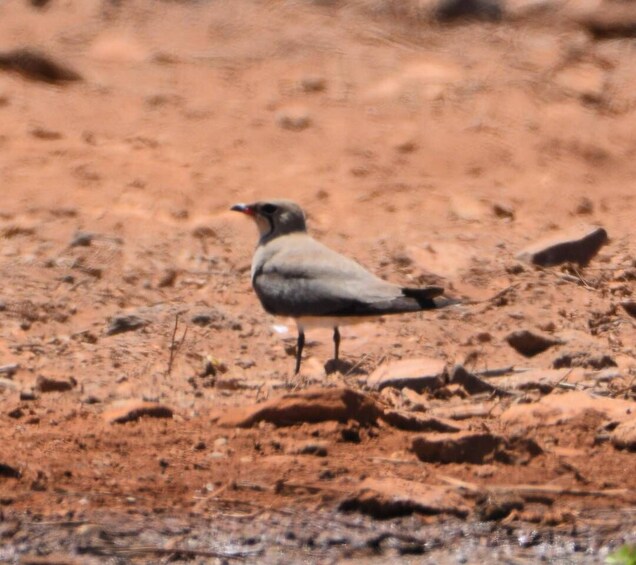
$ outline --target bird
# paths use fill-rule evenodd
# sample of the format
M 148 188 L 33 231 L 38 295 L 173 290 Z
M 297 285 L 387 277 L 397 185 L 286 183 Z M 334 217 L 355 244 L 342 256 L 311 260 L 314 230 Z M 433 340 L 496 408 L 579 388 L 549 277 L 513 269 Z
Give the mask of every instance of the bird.
M 338 363 L 341 337 L 339 328 L 344 325 L 357 323 L 382 316 L 436 309 L 459 303 L 455 299 L 443 296 L 444 289 L 438 286 L 418 288 L 402 287 L 379 278 L 357 262 L 333 250 L 315 239 L 308 233 L 305 212 L 296 202 L 284 199 L 274 199 L 248 204 L 241 203 L 233 205 L 230 210 L 243 213 L 255 221 L 260 236 L 251 265 L 251 284 L 265 311 L 272 315 L 294 318 L 298 330 L 295 365 L 295 374 L 300 373 L 302 354 L 305 343 L 305 330 L 317 327 L 333 329 L 334 361 Z

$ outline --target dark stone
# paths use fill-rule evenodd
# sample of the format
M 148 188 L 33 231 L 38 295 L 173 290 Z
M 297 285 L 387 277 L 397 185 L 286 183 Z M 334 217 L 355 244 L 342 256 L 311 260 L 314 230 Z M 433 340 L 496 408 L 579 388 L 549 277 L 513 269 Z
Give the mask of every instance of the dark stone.
M 519 353 L 527 357 L 532 357 L 546 350 L 555 345 L 561 344 L 561 341 L 526 330 L 514 331 L 506 337 L 506 342 Z
M 549 241 L 533 245 L 520 253 L 518 258 L 539 266 L 547 267 L 561 264 L 567 262 L 576 263 L 585 267 L 604 245 L 609 242 L 607 231 L 601 227 L 597 227 L 574 237 L 566 235 L 558 236 Z
M 241 328 L 240 324 L 233 320 L 231 320 L 227 314 L 219 309 L 215 308 L 207 308 L 205 309 L 194 312 L 191 317 L 191 322 L 196 325 L 203 327 L 209 327 L 213 329 L 233 329 L 240 330 Z
M 625 301 L 621 303 L 621 305 L 626 312 L 631 316 L 635 318 L 636 318 L 636 301 Z
M 459 384 L 471 395 L 483 393 L 491 393 L 499 395 L 506 395 L 507 393 L 497 388 L 469 372 L 461 365 L 455 365 L 451 371 L 449 383 L 452 384 Z
M 53 392 L 63 392 L 71 390 L 76 386 L 77 382 L 72 377 L 68 380 L 59 380 L 39 375 L 36 381 L 35 390 L 42 393 Z
M 22 409 L 18 406 L 10 410 L 7 414 L 10 417 L 16 419 L 23 417 L 24 413 Z
M 435 417 L 422 415 L 411 412 L 405 412 L 394 410 L 385 410 L 382 419 L 387 423 L 395 428 L 407 431 L 424 432 L 456 432 L 462 429 L 455 424 Z
M 2 477 L 19 479 L 21 476 L 21 472 L 17 469 L 7 464 L 0 462 L 0 476 Z
M 596 40 L 604 40 L 622 38 L 632 38 L 636 37 L 636 10 L 626 2 L 624 6 L 609 6 L 603 5 L 597 12 L 590 15 L 581 23 Z
M 173 414 L 172 409 L 164 405 L 154 402 L 137 401 L 133 399 L 121 405 L 111 408 L 104 412 L 103 416 L 106 421 L 113 424 L 121 424 L 136 421 L 142 418 L 148 417 L 153 418 L 172 418 Z
M 591 368 L 597 370 L 613 367 L 617 367 L 617 364 L 612 357 L 606 354 L 593 354 L 583 351 L 578 352 L 570 352 L 564 353 L 558 357 L 553 362 L 554 369 L 577 367 Z
M 81 75 L 66 65 L 53 60 L 50 56 L 31 48 L 19 48 L 1 53 L 0 54 L 0 69 L 17 72 L 27 79 L 55 84 L 62 84 L 82 80 Z
M 503 6 L 501 0 L 440 0 L 434 10 L 433 16 L 438 22 L 445 23 L 449 23 L 459 21 L 490 21 L 499 22 L 503 17 Z
M 109 324 L 106 331 L 106 335 L 110 336 L 130 331 L 135 331 L 148 325 L 149 321 L 135 315 L 117 315 L 110 319 Z
M 70 247 L 86 247 L 90 246 L 95 238 L 95 234 L 90 232 L 78 231 L 74 234 L 70 243 Z

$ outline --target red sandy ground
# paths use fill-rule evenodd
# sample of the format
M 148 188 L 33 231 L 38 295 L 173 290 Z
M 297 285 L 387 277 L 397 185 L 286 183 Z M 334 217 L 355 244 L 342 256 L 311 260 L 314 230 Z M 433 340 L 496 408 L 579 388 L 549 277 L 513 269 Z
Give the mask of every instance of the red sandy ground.
M 38 11 L 25 2 L 0 3 L 0 47 L 37 46 L 81 72 L 84 82 L 55 88 L 4 71 L 0 76 L 0 302 L 0 365 L 19 363 L 14 388 L 0 387 L 0 461 L 22 470 L 22 479 L 0 479 L 4 513 L 57 517 L 100 510 L 144 510 L 205 515 L 213 510 L 217 496 L 273 508 L 336 506 L 340 493 L 353 492 L 363 476 L 403 478 L 438 483 L 444 475 L 479 484 L 546 484 L 589 489 L 636 488 L 635 455 L 593 440 L 602 421 L 592 414 L 565 424 L 527 431 L 546 451 L 526 465 L 421 464 L 409 450 L 412 433 L 385 427 L 363 431 L 361 444 L 342 443 L 338 424 L 220 429 L 211 423 L 211 412 L 278 396 L 291 377 L 293 326 L 284 340 L 271 327 L 278 322 L 264 313 L 250 287 L 249 268 L 256 230 L 245 218 L 227 211 L 231 204 L 272 196 L 296 199 L 307 211 L 312 234 L 392 281 L 413 285 L 440 279 L 452 294 L 482 301 L 518 283 L 499 307 L 482 302 L 447 313 L 406 316 L 343 330 L 342 353 L 361 373 L 324 375 L 332 346 L 328 332 L 311 333 L 300 386 L 346 384 L 358 389 L 367 374 L 387 360 L 432 356 L 479 370 L 510 365 L 549 368 L 566 344 L 526 361 L 504 342 L 510 330 L 542 328 L 613 357 L 620 378 L 606 390 L 628 398 L 636 364 L 635 325 L 618 304 L 633 294 L 633 281 L 625 274 L 635 253 L 636 61 L 629 41 L 595 41 L 564 17 L 440 28 L 390 15 L 359 1 L 328 7 L 309 2 L 220 1 L 216 2 L 108 2 L 67 0 Z M 559 269 L 515 271 L 515 254 L 526 245 L 561 230 L 591 223 L 604 225 L 612 241 L 581 275 L 587 285 Z M 174 409 L 174 419 L 112 425 L 102 417 L 112 404 L 129 397 L 156 400 Z M 551 511 L 557 523 L 574 521 L 582 509 L 630 506 L 624 499 L 560 497 Z M 34 401 L 19 401 L 19 391 L 30 389 L 38 375 L 77 380 L 74 390 L 39 394 Z M 105 336 L 109 318 L 124 311 L 146 316 L 152 323 L 140 331 Z M 293 456 L 285 446 L 312 438 L 327 442 L 328 457 Z M 181 312 L 177 338 L 188 331 L 168 374 L 169 351 L 176 313 Z M 190 323 L 193 311 L 217 309 L 215 328 Z M 68 247 L 77 229 L 98 234 L 90 247 Z M 199 376 L 207 357 L 228 368 L 215 379 Z M 307 116 L 309 125 L 298 132 L 281 126 L 284 116 Z M 496 416 L 464 422 L 505 433 Z M 318 482 L 326 469 L 333 472 L 328 491 L 300 488 Z M 515 219 L 496 216 L 494 204 L 511 207 Z M 306 79 L 324 80 L 324 90 L 306 91 Z M 169 269 L 177 272 L 174 285 L 159 285 Z M 280 479 L 302 487 L 276 490 Z M 20 406 L 22 417 L 8 415 Z

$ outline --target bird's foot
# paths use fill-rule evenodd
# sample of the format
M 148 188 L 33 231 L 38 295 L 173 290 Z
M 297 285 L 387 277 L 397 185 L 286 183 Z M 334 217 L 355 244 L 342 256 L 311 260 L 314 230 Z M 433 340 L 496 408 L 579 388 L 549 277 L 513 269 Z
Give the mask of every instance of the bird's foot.
M 307 376 L 300 372 L 294 372 L 285 377 L 285 389 L 290 392 L 296 392 L 302 389 L 307 387 Z

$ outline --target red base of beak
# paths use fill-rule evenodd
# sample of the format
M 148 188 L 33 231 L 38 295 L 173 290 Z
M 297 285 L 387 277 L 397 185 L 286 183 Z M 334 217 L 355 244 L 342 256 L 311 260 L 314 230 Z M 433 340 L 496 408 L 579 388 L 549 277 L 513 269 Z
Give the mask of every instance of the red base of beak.
M 255 215 L 255 211 L 251 206 L 244 204 L 237 204 L 233 206 L 232 206 L 230 210 L 232 211 L 236 211 L 241 212 L 249 216 L 253 216 Z

